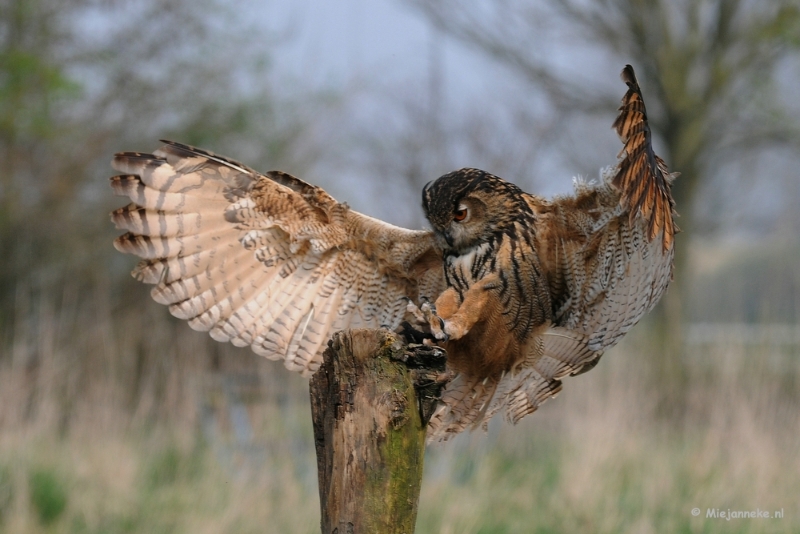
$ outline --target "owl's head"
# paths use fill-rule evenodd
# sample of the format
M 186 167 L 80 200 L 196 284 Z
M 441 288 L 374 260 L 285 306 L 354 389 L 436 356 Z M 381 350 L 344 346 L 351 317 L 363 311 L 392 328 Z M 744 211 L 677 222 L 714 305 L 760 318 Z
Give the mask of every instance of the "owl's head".
M 478 245 L 491 241 L 492 237 L 509 229 L 523 212 L 531 212 L 524 200 L 522 191 L 516 186 L 498 177 L 477 169 L 465 168 L 445 175 L 426 185 L 422 193 L 422 203 L 425 214 L 431 224 L 439 246 L 445 252 L 461 254 Z

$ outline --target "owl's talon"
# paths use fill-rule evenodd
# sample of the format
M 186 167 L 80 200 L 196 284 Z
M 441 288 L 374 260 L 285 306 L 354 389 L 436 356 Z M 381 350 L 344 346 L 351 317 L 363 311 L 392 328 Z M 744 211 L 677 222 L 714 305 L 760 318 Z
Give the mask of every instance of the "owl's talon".
M 445 322 L 442 318 L 435 314 L 435 310 L 428 313 L 427 319 L 428 319 L 431 330 L 431 332 L 436 340 L 441 341 L 448 341 L 450 337 L 445 331 Z
M 435 304 L 431 302 L 426 299 L 422 304 L 420 308 L 421 311 L 428 316 L 436 316 L 436 309 Z
M 401 297 L 406 300 L 407 300 L 406 311 L 413 316 L 415 322 L 419 325 L 429 324 L 420 308 L 408 297 Z
M 450 337 L 445 331 L 445 324 L 444 320 L 439 317 L 435 317 L 439 320 L 439 329 L 433 332 L 434 336 L 437 340 L 445 342 L 449 341 Z
M 422 295 L 419 299 L 421 304 L 418 308 L 409 297 L 402 297 L 407 301 L 406 312 L 412 315 L 417 325 L 430 327 L 430 336 L 439 341 L 447 341 L 451 337 L 445 331 L 445 321 L 437 315 L 435 304 L 431 302 L 428 298 Z
M 430 333 L 418 329 L 408 321 L 403 321 L 397 331 L 408 343 L 420 345 L 426 344 L 431 345 L 433 337 Z

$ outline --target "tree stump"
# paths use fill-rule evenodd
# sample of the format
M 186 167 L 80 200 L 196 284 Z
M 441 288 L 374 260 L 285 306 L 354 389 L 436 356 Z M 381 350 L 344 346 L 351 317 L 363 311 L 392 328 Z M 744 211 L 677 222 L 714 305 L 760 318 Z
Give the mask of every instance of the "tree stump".
M 385 330 L 354 330 L 335 333 L 325 353 L 323 364 L 311 380 L 310 391 L 319 482 L 322 534 L 414 533 L 422 474 L 426 431 L 419 408 L 411 371 L 402 361 L 408 360 L 408 347 L 394 334 Z

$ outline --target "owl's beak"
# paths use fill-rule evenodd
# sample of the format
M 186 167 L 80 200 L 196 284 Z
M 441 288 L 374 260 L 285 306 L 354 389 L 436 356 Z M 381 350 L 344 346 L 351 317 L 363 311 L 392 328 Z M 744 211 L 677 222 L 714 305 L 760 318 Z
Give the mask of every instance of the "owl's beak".
M 454 243 L 453 239 L 449 232 L 445 231 L 444 233 L 443 231 L 444 238 L 448 246 L 452 247 Z

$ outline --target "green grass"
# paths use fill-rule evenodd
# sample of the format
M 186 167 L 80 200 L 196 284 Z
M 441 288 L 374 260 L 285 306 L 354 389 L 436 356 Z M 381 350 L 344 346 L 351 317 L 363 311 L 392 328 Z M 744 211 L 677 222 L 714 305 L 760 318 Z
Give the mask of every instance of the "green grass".
M 66 509 L 68 497 L 65 484 L 53 470 L 45 468 L 36 468 L 31 473 L 29 481 L 31 506 L 42 525 L 48 525 L 56 521 Z

